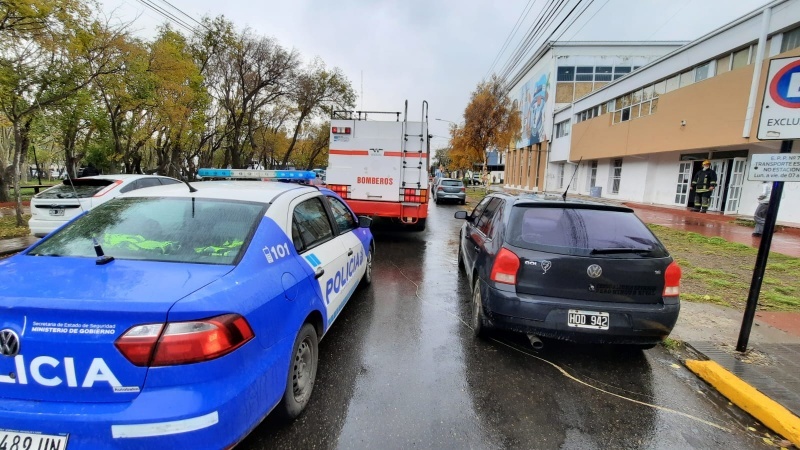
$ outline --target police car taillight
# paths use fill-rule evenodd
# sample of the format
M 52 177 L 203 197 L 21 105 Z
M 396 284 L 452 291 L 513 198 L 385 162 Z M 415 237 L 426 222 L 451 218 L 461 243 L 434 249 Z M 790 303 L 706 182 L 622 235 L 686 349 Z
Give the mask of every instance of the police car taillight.
M 351 134 L 351 128 L 349 127 L 332 127 L 331 130 L 333 134 Z
M 237 314 L 227 314 L 204 320 L 143 325 L 132 327 L 114 343 L 120 352 L 134 365 L 155 367 L 193 363 L 215 359 L 230 353 L 243 345 L 254 337 L 254 333 L 245 318 Z

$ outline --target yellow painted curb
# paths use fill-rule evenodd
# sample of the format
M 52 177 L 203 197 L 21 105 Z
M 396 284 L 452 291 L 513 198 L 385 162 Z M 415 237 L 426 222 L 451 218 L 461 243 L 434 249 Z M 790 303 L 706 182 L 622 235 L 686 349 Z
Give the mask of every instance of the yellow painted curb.
M 721 366 L 713 361 L 686 360 L 685 364 L 689 369 L 711 385 L 732 402 L 750 414 L 772 430 L 790 441 L 800 448 L 800 419 L 784 407 L 768 397 Z

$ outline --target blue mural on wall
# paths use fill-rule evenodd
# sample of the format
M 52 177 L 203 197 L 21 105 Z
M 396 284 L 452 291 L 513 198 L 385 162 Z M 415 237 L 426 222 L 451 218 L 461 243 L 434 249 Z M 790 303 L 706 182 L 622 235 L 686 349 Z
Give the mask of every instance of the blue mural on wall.
M 522 128 L 521 137 L 518 147 L 525 147 L 546 140 L 545 131 L 545 111 L 547 104 L 549 88 L 549 73 L 543 73 L 529 79 L 522 87 L 520 97 L 521 122 Z

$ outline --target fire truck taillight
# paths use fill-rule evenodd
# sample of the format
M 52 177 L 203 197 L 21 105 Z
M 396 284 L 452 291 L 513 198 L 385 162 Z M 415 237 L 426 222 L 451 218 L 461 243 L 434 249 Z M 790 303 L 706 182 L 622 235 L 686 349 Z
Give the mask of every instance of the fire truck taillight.
M 351 127 L 332 127 L 331 130 L 333 134 L 351 134 Z
M 427 203 L 427 198 L 428 198 L 426 189 L 420 189 L 406 188 L 402 189 L 403 197 L 403 201 L 407 202 L 420 203 Z
M 347 185 L 334 185 L 329 184 L 329 185 L 325 186 L 334 192 L 341 197 L 345 199 L 349 198 L 349 186 Z

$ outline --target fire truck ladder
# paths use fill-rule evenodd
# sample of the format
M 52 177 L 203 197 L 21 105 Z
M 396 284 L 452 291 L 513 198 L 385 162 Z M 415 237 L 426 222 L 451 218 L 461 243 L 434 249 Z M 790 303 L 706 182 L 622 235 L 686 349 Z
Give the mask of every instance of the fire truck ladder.
M 412 187 L 416 189 L 421 189 L 423 173 L 427 173 L 427 169 L 424 168 L 424 161 L 423 154 L 426 150 L 427 137 L 425 131 L 425 126 L 428 121 L 428 102 L 423 99 L 422 108 L 422 114 L 420 124 L 419 134 L 409 134 L 407 117 L 408 113 L 408 102 L 406 99 L 405 106 L 404 119 L 402 128 L 403 130 L 402 153 L 403 179 L 401 185 L 403 188 L 408 187 Z M 412 181 L 407 181 L 405 175 L 405 169 L 414 169 L 415 167 L 418 171 L 418 175 L 416 183 Z M 415 139 L 419 139 L 419 150 L 415 151 L 408 151 L 408 145 L 409 138 Z

